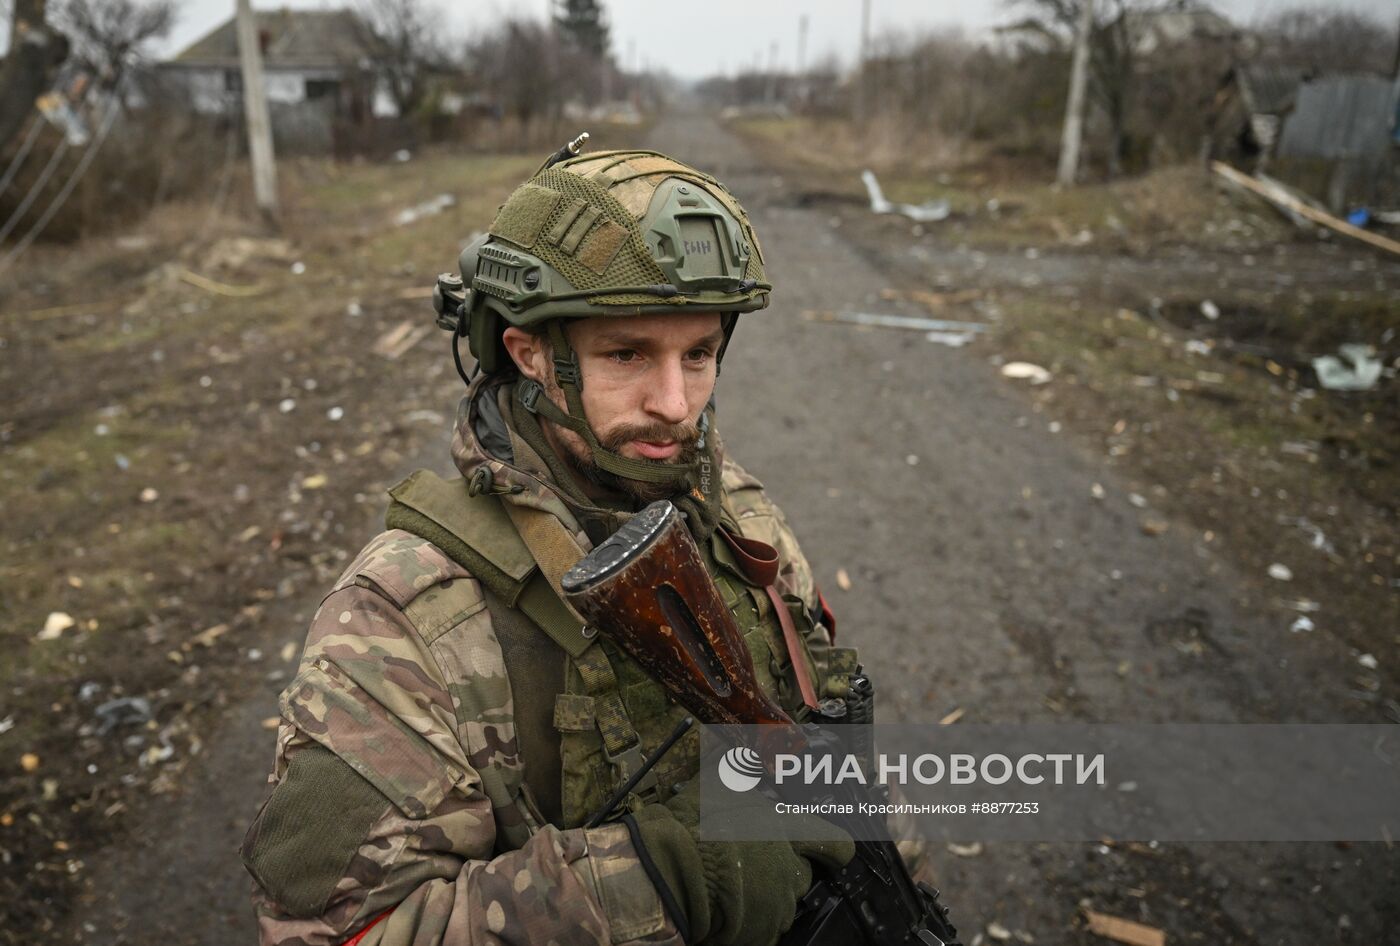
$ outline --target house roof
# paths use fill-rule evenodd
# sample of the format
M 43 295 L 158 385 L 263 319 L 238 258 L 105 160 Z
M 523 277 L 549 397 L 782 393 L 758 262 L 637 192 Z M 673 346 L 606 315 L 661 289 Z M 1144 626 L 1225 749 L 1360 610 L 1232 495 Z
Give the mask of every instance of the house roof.
M 374 52 L 378 42 L 361 19 L 349 10 L 261 10 L 254 13 L 258 33 L 265 38 L 263 46 L 264 65 L 270 68 L 303 67 L 342 67 L 357 63 Z M 231 66 L 238 64 L 238 46 L 235 20 L 231 18 L 174 56 L 170 62 L 191 66 Z

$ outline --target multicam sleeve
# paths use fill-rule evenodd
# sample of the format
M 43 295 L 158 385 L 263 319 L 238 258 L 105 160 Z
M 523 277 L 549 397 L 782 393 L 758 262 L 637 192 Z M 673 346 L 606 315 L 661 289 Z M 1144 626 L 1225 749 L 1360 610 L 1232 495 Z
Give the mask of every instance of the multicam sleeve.
M 254 900 L 261 944 L 340 944 L 363 932 L 358 946 L 381 944 L 681 944 L 681 940 L 644 872 L 624 826 L 563 830 L 545 825 L 516 850 L 498 852 L 499 830 L 479 773 L 459 738 L 454 699 L 428 646 L 396 603 L 370 588 L 350 583 L 329 595 L 313 622 L 301 671 L 283 695 L 273 791 L 249 830 L 241 854 L 255 879 Z M 485 666 L 502 666 L 498 644 L 487 635 L 495 650 L 478 655 Z

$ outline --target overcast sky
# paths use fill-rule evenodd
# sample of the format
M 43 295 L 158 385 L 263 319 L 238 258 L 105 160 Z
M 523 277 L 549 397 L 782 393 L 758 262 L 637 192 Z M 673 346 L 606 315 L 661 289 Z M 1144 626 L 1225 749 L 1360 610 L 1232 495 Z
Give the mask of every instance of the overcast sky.
M 801 16 L 808 17 L 807 62 L 811 62 L 826 53 L 834 53 L 846 63 L 853 62 L 859 47 L 861 0 L 711 0 L 685 5 L 664 0 L 605 0 L 612 27 L 613 49 L 623 67 L 649 65 L 688 79 L 767 63 L 775 42 L 779 68 L 794 68 Z M 871 0 L 873 34 L 957 27 L 974 34 L 1013 17 L 1002 0 Z M 543 17 L 551 6 L 548 0 L 440 0 L 447 32 L 464 37 L 509 13 Z M 170 40 L 159 51 L 165 54 L 174 53 L 233 15 L 234 0 L 178 0 L 179 20 Z M 1215 0 L 1214 8 L 1244 25 L 1278 11 L 1300 5 L 1299 0 Z M 1304 5 L 1341 6 L 1370 13 L 1393 25 L 1400 16 L 1400 0 L 1304 0 Z M 254 1 L 255 8 L 331 8 L 348 5 L 342 0 L 288 0 L 272 3 Z

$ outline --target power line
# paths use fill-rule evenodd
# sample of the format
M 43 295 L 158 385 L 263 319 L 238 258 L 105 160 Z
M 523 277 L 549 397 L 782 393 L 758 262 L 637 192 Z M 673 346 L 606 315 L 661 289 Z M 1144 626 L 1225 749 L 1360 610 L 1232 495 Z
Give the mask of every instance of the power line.
M 69 147 L 69 140 L 65 134 L 37 179 L 0 231 L 0 243 L 8 236 L 41 193 Z
M 36 115 L 31 124 L 28 132 L 20 147 L 15 154 L 0 181 L 0 195 L 5 192 L 32 148 L 45 122 L 43 115 Z
M 5 272 L 43 230 L 66 201 L 91 164 L 113 125 L 120 108 L 122 90 L 113 89 L 111 101 L 101 126 L 63 187 L 40 218 L 0 262 L 0 273 Z

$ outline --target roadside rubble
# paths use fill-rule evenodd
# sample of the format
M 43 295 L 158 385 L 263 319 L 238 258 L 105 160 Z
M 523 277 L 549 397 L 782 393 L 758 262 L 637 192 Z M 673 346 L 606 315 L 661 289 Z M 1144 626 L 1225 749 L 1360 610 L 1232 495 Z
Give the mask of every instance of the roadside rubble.
M 1274 180 L 1245 174 L 1219 161 L 1212 161 L 1211 168 L 1214 173 L 1231 185 L 1241 188 L 1265 200 L 1296 224 L 1302 219 L 1396 255 L 1400 255 L 1400 242 L 1359 228 L 1314 206 L 1291 189 Z
M 809 321 L 850 324 L 866 327 L 891 328 L 923 332 L 927 341 L 954 347 L 962 347 L 990 329 L 986 323 L 885 314 L 860 312 L 841 313 L 806 311 L 802 316 Z
M 57 639 L 66 631 L 76 626 L 76 621 L 68 614 L 64 612 L 52 612 L 48 616 L 43 627 L 35 638 L 41 641 L 48 641 Z
M 869 197 L 871 212 L 878 214 L 900 214 L 918 223 L 938 222 L 947 219 L 952 211 L 947 200 L 931 200 L 920 205 L 896 204 L 889 201 L 885 196 L 873 171 L 866 169 L 861 172 L 861 178 L 867 190 Z
M 429 199 L 400 211 L 395 216 L 393 222 L 395 226 L 400 227 L 411 224 L 422 218 L 439 214 L 456 203 L 455 195 L 449 193 L 441 193 Z
M 1033 363 L 1020 361 L 1014 361 L 1003 365 L 1001 369 L 1001 375 L 1006 378 L 1014 380 L 1025 380 L 1034 386 L 1042 385 L 1050 382 L 1054 376 L 1046 369 Z
M 1375 388 L 1381 376 L 1383 363 L 1375 357 L 1376 351 L 1372 346 L 1361 344 L 1345 344 L 1338 347 L 1338 355 L 1325 355 L 1314 358 L 1311 363 L 1321 386 L 1327 390 L 1342 391 L 1366 391 Z
M 1166 946 L 1166 935 L 1161 929 L 1091 910 L 1086 908 L 1084 914 L 1089 932 L 1128 946 Z

